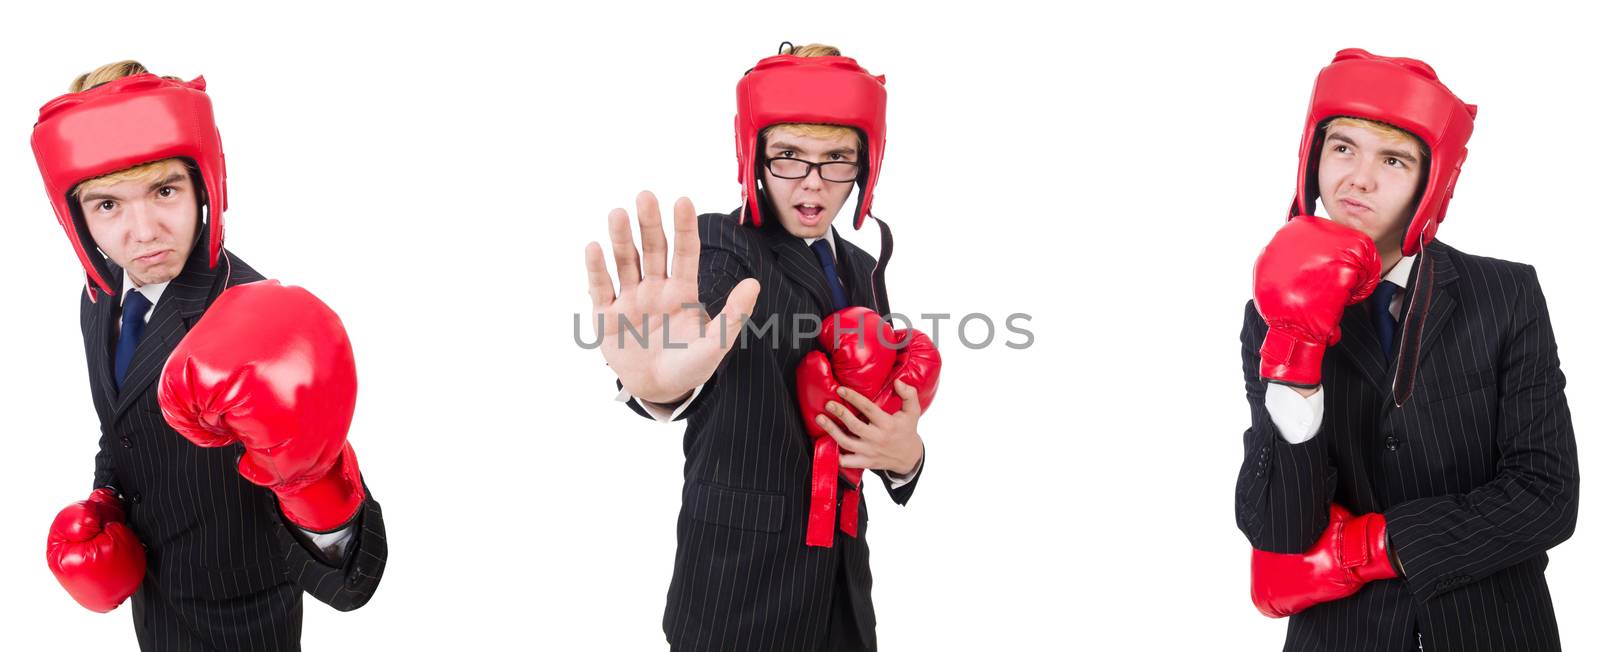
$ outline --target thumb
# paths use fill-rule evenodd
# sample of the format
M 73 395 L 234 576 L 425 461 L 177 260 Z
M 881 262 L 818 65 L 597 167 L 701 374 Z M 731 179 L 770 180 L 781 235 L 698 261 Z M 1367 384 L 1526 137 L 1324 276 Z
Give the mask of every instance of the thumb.
M 238 464 L 238 471 L 245 479 L 256 485 L 270 488 L 281 481 L 277 472 L 270 468 L 268 463 L 259 455 L 255 452 L 247 449 L 241 457 Z
M 61 510 L 53 521 L 50 532 L 51 539 L 75 542 L 89 541 L 99 534 L 103 528 L 103 519 L 85 500 L 72 504 Z
M 902 411 L 908 414 L 916 416 L 920 416 L 921 412 L 920 398 L 916 389 L 906 382 L 897 378 L 894 382 L 895 390 L 902 400 Z
M 723 329 L 721 340 L 722 348 L 729 348 L 753 311 L 760 289 L 759 281 L 750 277 L 738 283 L 729 294 L 723 309 L 718 315 L 719 329 Z

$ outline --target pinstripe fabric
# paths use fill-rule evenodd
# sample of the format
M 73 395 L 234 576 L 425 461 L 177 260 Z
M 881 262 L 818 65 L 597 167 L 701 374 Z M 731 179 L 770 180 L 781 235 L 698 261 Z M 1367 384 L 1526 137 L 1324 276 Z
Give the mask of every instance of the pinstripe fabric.
M 357 608 L 369 599 L 376 588 L 387 552 L 381 511 L 369 492 L 359 523 L 360 530 L 341 568 L 318 561 L 293 536 L 279 514 L 272 492 L 245 481 L 236 469 L 240 447 L 202 448 L 182 439 L 163 419 L 156 398 L 157 381 L 167 356 L 224 288 L 264 278 L 227 251 L 215 270 L 206 266 L 203 238 L 181 274 L 172 281 L 150 318 L 120 394 L 112 382 L 115 329 L 120 309 L 114 297 L 81 302 L 81 319 L 93 401 L 101 423 L 100 451 L 96 454 L 94 485 L 113 485 L 123 497 L 130 525 L 148 550 L 147 574 L 133 600 L 134 629 L 143 650 L 217 650 L 266 651 L 299 649 L 302 589 L 342 611 Z M 121 283 L 122 270 L 113 266 L 113 288 Z
M 1265 409 L 1256 353 L 1267 329 L 1251 305 L 1247 305 L 1241 341 L 1252 426 L 1245 434 L 1246 459 L 1240 470 L 1236 498 L 1237 523 L 1254 547 L 1275 552 L 1300 552 L 1310 547 L 1326 526 L 1328 500 L 1337 501 L 1358 513 L 1385 513 L 1391 548 L 1404 568 L 1404 578 L 1372 583 L 1350 598 L 1320 605 L 1290 618 L 1285 651 L 1414 649 L 1420 640 L 1427 651 L 1560 650 L 1554 613 L 1544 575 L 1548 550 L 1572 535 L 1577 512 L 1578 474 L 1573 431 L 1546 303 L 1531 266 L 1468 255 L 1435 241 L 1418 261 L 1407 291 L 1416 289 L 1423 265 L 1432 265 L 1433 301 L 1425 309 L 1415 393 L 1402 408 L 1394 408 L 1390 382 L 1397 370 L 1386 362 L 1364 303 L 1346 310 L 1341 326 L 1343 338 L 1323 360 L 1325 414 L 1320 432 L 1309 441 L 1295 446 L 1282 441 Z
M 677 527 L 678 544 L 663 624 L 669 643 L 680 650 L 868 650 L 877 648 L 868 559 L 866 500 L 861 501 L 859 539 L 836 533 L 833 548 L 807 547 L 804 535 L 809 504 L 811 441 L 805 432 L 794 397 L 793 378 L 801 357 L 815 346 L 815 321 L 794 326 L 792 315 L 826 316 L 829 295 L 814 253 L 773 219 L 760 229 L 738 226 L 734 216 L 700 215 L 700 297 L 710 314 L 719 314 L 730 289 L 743 278 L 758 278 L 762 287 L 750 321 L 757 329 L 775 317 L 771 328 L 749 337 L 747 344 L 730 352 L 699 398 L 686 410 L 683 501 Z M 872 257 L 835 234 L 840 275 L 853 304 L 873 307 L 871 285 Z M 916 479 L 889 494 L 897 504 L 909 501 Z

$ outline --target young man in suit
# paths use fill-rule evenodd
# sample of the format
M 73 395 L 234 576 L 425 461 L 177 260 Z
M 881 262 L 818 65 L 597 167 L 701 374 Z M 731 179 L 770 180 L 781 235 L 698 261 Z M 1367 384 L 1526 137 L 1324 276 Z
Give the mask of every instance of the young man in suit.
M 1532 267 L 1468 254 L 1434 240 L 1464 158 L 1477 107 L 1463 103 L 1420 61 L 1345 49 L 1323 70 L 1315 85 L 1301 150 L 1300 184 L 1290 219 L 1261 253 L 1255 268 L 1255 299 L 1246 309 L 1242 340 L 1246 386 L 1252 417 L 1235 498 L 1238 525 L 1253 545 L 1252 596 L 1263 614 L 1290 617 L 1285 650 L 1557 650 L 1560 642 L 1544 573 L 1547 550 L 1572 535 L 1579 491 L 1574 436 L 1546 304 Z M 1312 215 L 1319 196 L 1331 220 Z
M 353 358 L 336 316 L 307 292 L 269 282 L 222 246 L 225 178 L 221 145 L 203 81 L 157 77 L 131 60 L 102 67 L 77 79 L 68 93 L 43 106 L 32 142 L 49 197 L 88 278 L 80 315 L 94 403 L 102 428 L 91 497 L 65 508 L 52 525 L 47 550 L 48 564 L 69 594 L 90 610 L 111 611 L 131 594 L 136 637 L 144 650 L 299 650 L 303 590 L 342 611 L 358 608 L 370 599 L 384 570 L 386 547 L 381 509 L 362 485 L 353 451 L 344 440 L 355 392 Z M 287 399 L 296 386 L 315 400 Z
M 822 318 L 852 305 L 889 313 L 880 267 L 874 258 L 841 237 L 831 226 L 854 186 L 859 189 L 854 225 L 866 219 L 883 155 L 884 82 L 827 46 L 804 46 L 758 62 L 739 83 L 736 129 L 744 205 L 731 215 L 697 215 L 686 198 L 674 208 L 675 243 L 671 277 L 666 266 L 667 244 L 656 199 L 644 192 L 637 201 L 643 260 L 634 248 L 628 214 L 613 210 L 609 224 L 620 288 L 614 291 L 599 244 L 589 244 L 586 261 L 601 348 L 632 410 L 662 422 L 687 417 L 685 474 L 677 533 L 678 547 L 663 625 L 672 649 L 869 650 L 877 647 L 866 534 L 866 508 L 847 470 L 868 468 L 878 472 L 895 503 L 907 503 L 920 476 L 924 446 L 918 432 L 919 390 L 896 380 L 892 389 L 906 403 L 898 412 L 881 409 L 859 392 L 844 390 L 815 423 L 848 452 L 836 459 L 846 473 L 813 478 L 813 442 L 796 401 L 796 369 L 816 345 Z M 838 486 L 837 498 L 810 493 L 814 481 Z M 627 341 L 643 326 L 642 342 Z M 848 402 L 862 416 L 857 418 L 842 407 Z

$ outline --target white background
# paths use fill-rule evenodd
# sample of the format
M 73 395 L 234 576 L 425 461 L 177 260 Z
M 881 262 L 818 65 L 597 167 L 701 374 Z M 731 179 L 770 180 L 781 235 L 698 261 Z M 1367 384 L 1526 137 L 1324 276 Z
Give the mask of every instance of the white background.
M 229 156 L 229 248 L 267 275 L 312 289 L 340 312 L 356 344 L 363 385 L 352 440 L 386 516 L 392 557 L 380 591 L 366 608 L 343 615 L 307 598 L 306 649 L 665 649 L 661 628 L 682 476 L 681 425 L 650 424 L 616 403 L 601 356 L 573 344 L 573 314 L 588 312 L 581 248 L 605 237 L 605 214 L 646 188 L 722 213 L 738 203 L 730 125 L 737 77 L 782 41 L 834 43 L 889 80 L 890 145 L 875 207 L 897 233 L 889 285 L 901 313 L 1031 313 L 1034 347 L 970 350 L 945 333 L 942 389 L 922 425 L 929 465 L 909 508 L 894 507 L 879 488 L 868 489 L 879 640 L 884 649 L 1278 649 L 1285 623 L 1260 617 L 1248 599 L 1248 545 L 1233 525 L 1233 488 L 1247 422 L 1237 338 L 1253 260 L 1292 200 L 1299 135 L 1314 74 L 1343 46 L 1426 59 L 1462 98 L 1481 105 L 1470 156 L 1441 238 L 1464 251 L 1536 264 L 1560 342 L 1580 451 L 1592 458 L 1600 312 L 1593 297 L 1595 109 L 1593 19 L 1529 3 L 1469 9 L 1392 3 L 1205 8 L 1126 3 L 1114 11 L 1046 10 L 1001 2 L 895 7 L 823 2 L 743 3 L 699 10 L 629 7 L 488 9 L 459 1 L 421 6 L 128 4 L 56 9 L 9 8 L 0 24 L 0 213 L 6 221 L 0 267 L 0 433 L 3 437 L 0 648 L 134 649 L 127 605 L 103 617 L 78 608 L 55 583 L 40 554 L 56 510 L 87 495 L 97 437 L 77 319 L 79 271 L 42 191 L 27 139 L 38 108 L 78 74 L 113 59 L 138 58 L 161 74 L 207 75 Z M 1567 649 L 1600 649 L 1595 611 L 1594 492 L 1587 488 L 1576 536 L 1553 551 L 1547 573 Z M 875 252 L 875 230 L 841 233 Z

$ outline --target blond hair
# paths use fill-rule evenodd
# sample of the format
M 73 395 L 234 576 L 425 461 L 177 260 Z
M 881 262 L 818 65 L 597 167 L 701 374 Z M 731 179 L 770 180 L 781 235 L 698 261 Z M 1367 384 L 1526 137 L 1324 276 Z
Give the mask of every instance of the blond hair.
M 858 149 L 861 145 L 860 136 L 854 128 L 839 125 L 812 123 L 784 123 L 766 127 L 760 135 L 766 140 L 776 129 L 800 136 L 823 139 L 848 137 L 854 141 Z M 815 43 L 796 46 L 786 42 L 780 49 L 780 54 L 804 57 L 842 56 L 840 49 L 831 45 Z
M 147 181 L 155 181 L 166 172 L 166 164 L 170 161 L 183 162 L 175 157 L 142 164 L 83 181 L 73 188 L 70 194 L 75 198 L 88 190 L 105 187 L 132 180 Z M 69 92 L 75 93 L 84 91 L 115 80 L 134 75 L 150 73 L 145 66 L 134 60 L 124 60 L 103 65 L 74 79 L 69 88 Z M 165 76 L 162 78 L 177 80 L 177 77 Z
M 81 92 L 112 81 L 126 77 L 151 72 L 139 62 L 134 60 L 124 60 L 103 65 L 74 79 L 69 88 L 69 92 Z M 180 80 L 176 76 L 161 76 L 165 79 Z
M 780 47 L 780 54 L 784 54 L 802 57 L 842 56 L 840 50 L 835 46 L 817 43 L 796 46 L 785 42 L 784 47 Z
M 188 172 L 188 165 L 183 159 L 172 157 L 138 165 L 86 180 L 75 186 L 69 193 L 75 200 L 86 192 L 119 184 L 128 181 L 137 181 L 153 183 L 165 177 L 170 172 L 169 164 L 176 164 Z
M 1360 127 L 1365 128 L 1377 133 L 1379 137 L 1392 142 L 1406 142 L 1416 145 L 1422 160 L 1427 161 L 1429 154 L 1428 147 L 1416 136 L 1407 131 L 1385 123 L 1363 118 L 1349 117 L 1337 117 L 1327 122 L 1323 129 L 1323 134 L 1335 127 L 1341 126 Z

